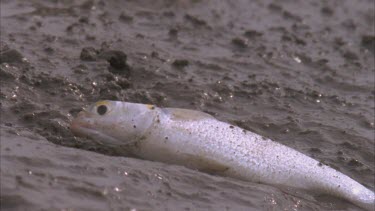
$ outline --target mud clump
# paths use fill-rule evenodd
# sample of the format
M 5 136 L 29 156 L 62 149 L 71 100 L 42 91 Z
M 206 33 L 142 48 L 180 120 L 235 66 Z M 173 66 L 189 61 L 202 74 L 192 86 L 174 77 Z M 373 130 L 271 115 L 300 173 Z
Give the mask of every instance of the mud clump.
M 120 51 L 113 50 L 109 51 L 106 51 L 101 53 L 101 57 L 105 58 L 109 63 L 110 64 L 110 68 L 109 71 L 115 73 L 122 74 L 127 76 L 130 75 L 130 67 L 127 63 L 127 56 L 124 52 Z
M 106 60 L 109 64 L 108 70 L 112 73 L 123 75 L 123 76 L 128 77 L 130 76 L 130 67 L 128 63 L 127 62 L 127 56 L 124 52 L 117 50 L 96 50 L 95 48 L 91 47 L 86 47 L 81 50 L 80 56 L 80 60 L 90 62 L 101 60 Z M 79 69 L 83 69 L 81 68 L 76 68 Z

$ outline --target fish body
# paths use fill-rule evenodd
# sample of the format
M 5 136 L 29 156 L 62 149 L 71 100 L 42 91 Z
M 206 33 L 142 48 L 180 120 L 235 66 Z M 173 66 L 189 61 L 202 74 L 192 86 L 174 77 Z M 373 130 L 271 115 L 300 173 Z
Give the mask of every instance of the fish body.
M 321 192 L 343 198 L 363 208 L 370 210 L 374 209 L 375 199 L 374 192 L 347 176 L 330 167 L 323 164 L 295 150 L 254 133 L 218 120 L 206 113 L 191 110 L 174 108 L 160 108 L 150 105 L 113 101 L 100 101 L 79 115 L 72 123 L 72 129 L 74 133 L 87 136 L 104 144 L 118 146 L 125 145 L 126 150 L 136 156 L 144 159 L 182 165 L 191 168 L 250 181 L 279 186 L 286 186 Z M 103 115 L 99 113 L 99 107 L 104 107 L 108 110 Z

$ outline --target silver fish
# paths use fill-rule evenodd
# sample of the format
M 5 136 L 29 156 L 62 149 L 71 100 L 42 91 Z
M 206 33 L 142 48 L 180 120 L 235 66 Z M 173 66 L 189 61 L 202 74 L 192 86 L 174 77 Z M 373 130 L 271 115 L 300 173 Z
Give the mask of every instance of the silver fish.
M 77 118 L 72 121 L 71 128 L 74 134 L 88 137 L 103 144 L 123 148 L 126 152 L 143 159 L 181 165 L 191 168 L 250 181 L 279 186 L 285 186 L 321 192 L 343 198 L 362 208 L 373 210 L 375 205 L 375 199 L 374 192 L 347 176 L 295 150 L 254 133 L 218 120 L 208 114 L 192 110 L 173 108 L 161 108 L 151 105 L 114 101 L 100 101 L 78 114 Z

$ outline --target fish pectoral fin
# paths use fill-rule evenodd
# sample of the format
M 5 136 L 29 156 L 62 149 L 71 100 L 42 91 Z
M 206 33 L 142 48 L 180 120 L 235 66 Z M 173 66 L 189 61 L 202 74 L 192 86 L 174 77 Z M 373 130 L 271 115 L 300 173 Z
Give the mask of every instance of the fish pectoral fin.
M 188 167 L 199 170 L 200 171 L 212 174 L 221 174 L 223 173 L 229 169 L 229 166 L 223 164 L 215 160 L 207 158 L 189 154 L 184 154 L 185 157 L 187 162 Z

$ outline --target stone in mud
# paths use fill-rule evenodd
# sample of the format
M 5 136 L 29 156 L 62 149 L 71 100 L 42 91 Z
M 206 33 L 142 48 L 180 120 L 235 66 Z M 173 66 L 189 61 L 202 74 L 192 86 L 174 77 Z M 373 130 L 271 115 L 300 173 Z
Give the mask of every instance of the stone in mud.
M 98 56 L 97 54 L 98 54 L 96 50 L 92 47 L 86 47 L 84 48 L 83 48 L 80 55 L 80 59 L 84 61 L 96 61 Z
M 362 35 L 362 40 L 361 42 L 362 46 L 369 50 L 370 51 L 375 54 L 375 35 L 364 35 L 363 37 Z
M 198 18 L 198 17 L 188 14 L 186 14 L 185 17 L 185 19 L 192 23 L 193 24 L 197 26 L 207 26 L 207 22 L 203 20 Z
M 23 61 L 23 57 L 21 53 L 20 54 L 17 50 L 11 49 L 10 50 L 9 46 L 3 43 L 2 43 L 0 47 L 0 64 L 5 63 L 20 63 Z
M 347 50 L 347 51 L 343 53 L 343 57 L 349 60 L 357 60 L 359 59 L 357 55 L 353 52 L 349 50 Z
M 127 89 L 131 87 L 131 84 L 127 79 L 123 78 L 124 79 L 120 79 L 116 82 L 118 86 L 119 85 L 121 88 L 126 89 Z
M 349 160 L 348 165 L 351 166 L 355 167 L 359 167 L 363 166 L 363 163 L 356 159 L 353 158 Z
M 178 68 L 182 68 L 189 65 L 189 61 L 185 59 L 176 59 L 172 64 L 173 66 Z
M 261 32 L 259 32 L 255 30 L 248 30 L 244 32 L 244 36 L 245 36 L 250 39 L 254 39 L 255 38 L 260 37 L 264 34 Z
M 326 16 L 332 16 L 334 13 L 333 9 L 329 7 L 322 7 L 321 9 L 321 13 Z
M 19 76 L 15 73 L 14 68 L 16 67 L 13 67 L 6 63 L 1 63 L 0 66 L 0 78 L 3 80 L 13 80 Z
M 122 12 L 119 17 L 119 20 L 122 22 L 127 23 L 131 23 L 133 21 L 133 17 L 129 15 L 128 15 L 124 12 Z
M 236 46 L 237 47 L 242 48 L 246 48 L 247 46 L 247 42 L 245 40 L 238 37 L 232 39 L 232 44 Z
M 168 33 L 170 37 L 177 37 L 178 33 L 178 29 L 176 28 L 171 28 Z

